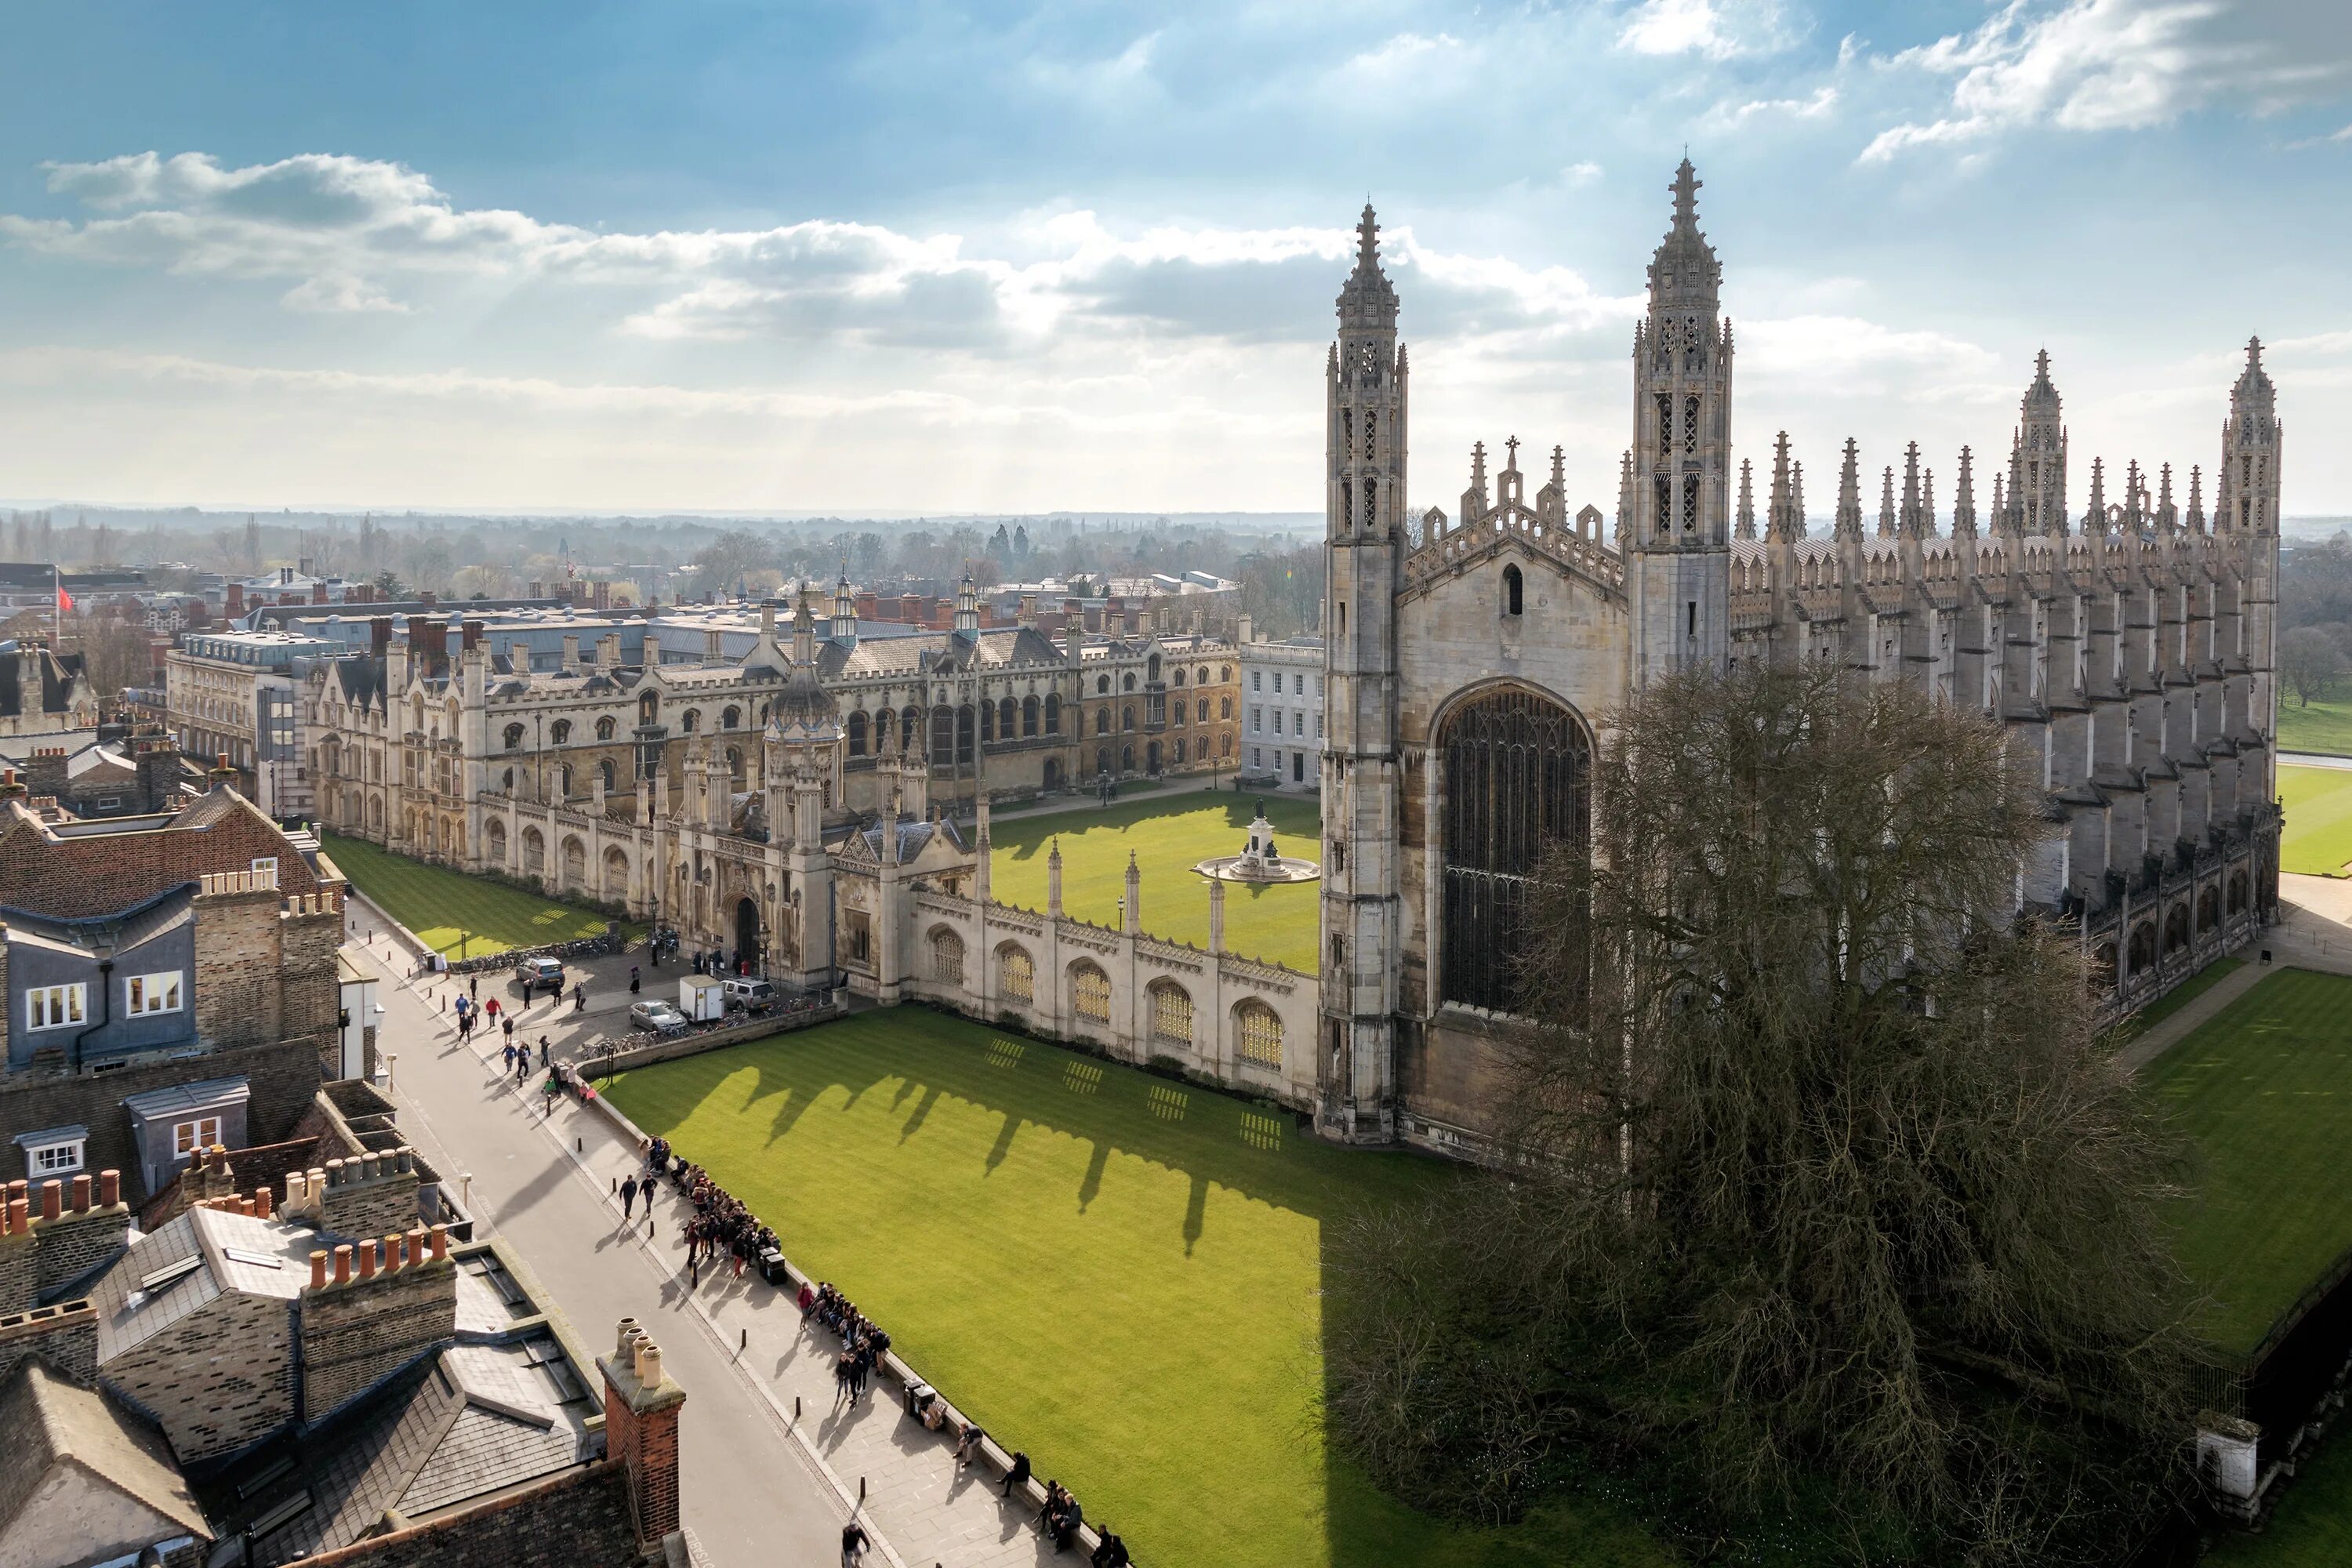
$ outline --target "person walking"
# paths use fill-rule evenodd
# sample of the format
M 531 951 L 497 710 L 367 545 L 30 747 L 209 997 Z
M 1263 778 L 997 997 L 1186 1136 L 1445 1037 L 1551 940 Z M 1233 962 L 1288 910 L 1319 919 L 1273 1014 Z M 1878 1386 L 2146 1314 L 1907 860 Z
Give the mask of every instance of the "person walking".
M 468 998 L 478 998 L 479 977 L 478 973 L 469 977 L 468 989 Z
M 633 964 L 630 971 L 629 991 L 633 994 L 638 994 L 640 989 L 640 972 L 638 966 Z
M 585 994 L 584 983 L 576 983 L 573 991 L 574 1009 L 576 1013 L 583 1011 L 585 1005 Z
M 551 1066 L 551 1051 L 549 1037 L 542 1035 L 539 1043 L 540 1064 L 543 1068 Z
M 500 1020 L 505 1040 L 509 1045 L 512 1044 L 515 1024 L 514 1016 L 510 1013 Z
M 503 1048 L 503 1060 L 505 1069 L 509 1071 L 513 1070 L 515 1049 L 509 1038 Z
M 860 1568 L 869 1545 L 867 1534 L 855 1518 L 843 1526 L 841 1540 L 841 1555 L 842 1568 Z
M 621 1185 L 620 1192 L 624 1205 L 625 1224 L 633 1217 L 633 1208 L 638 1191 L 638 1179 L 633 1173 L 625 1178 Z M 648 1200 L 650 1209 L 650 1194 Z

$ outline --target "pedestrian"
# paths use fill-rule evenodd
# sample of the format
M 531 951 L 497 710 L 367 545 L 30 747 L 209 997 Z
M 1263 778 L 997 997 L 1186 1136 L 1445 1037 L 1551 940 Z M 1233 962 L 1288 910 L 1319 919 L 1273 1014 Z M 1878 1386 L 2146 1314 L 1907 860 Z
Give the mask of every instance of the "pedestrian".
M 521 1086 L 527 1079 L 530 1069 L 530 1055 L 527 1047 L 518 1048 L 516 1066 L 516 1080 L 518 1087 Z
M 500 1000 L 494 995 L 490 1000 L 484 1005 L 487 1015 L 493 1019 L 498 1018 L 503 1009 Z
M 510 1045 L 512 1041 L 515 1026 L 515 1021 L 513 1016 L 510 1013 L 500 1021 L 505 1039 Z
M 866 1533 L 856 1520 L 852 1519 L 843 1526 L 841 1540 L 842 1568 L 860 1568 L 869 1543 Z
M 469 977 L 468 993 L 469 998 L 478 998 L 479 979 L 478 973 Z
M 630 971 L 630 984 L 629 988 L 632 994 L 639 994 L 640 987 L 640 972 L 638 966 L 633 964 Z
M 575 1013 L 583 1011 L 585 1005 L 585 994 L 584 983 L 575 984 L 573 994 Z
M 514 1065 L 515 1049 L 510 1040 L 504 1046 L 503 1052 L 504 1068 L 510 1072 Z
M 550 1044 L 549 1037 L 543 1035 L 539 1044 L 540 1063 L 542 1068 L 551 1066 Z
M 624 1205 L 625 1223 L 632 1217 L 634 1203 L 638 1190 L 638 1181 L 633 1173 L 623 1181 L 620 1191 Z
M 560 1091 L 560 1085 L 556 1078 L 551 1075 L 543 1082 L 542 1092 L 544 1100 L 543 1117 L 551 1118 L 552 1107 Z

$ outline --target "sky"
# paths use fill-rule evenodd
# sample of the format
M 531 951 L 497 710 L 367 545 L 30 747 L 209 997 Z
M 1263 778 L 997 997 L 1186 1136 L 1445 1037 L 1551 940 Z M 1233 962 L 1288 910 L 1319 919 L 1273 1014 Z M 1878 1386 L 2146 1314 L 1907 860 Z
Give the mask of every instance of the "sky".
M 11 12 L 11 89 L 0 97 L 0 499 L 126 504 L 816 513 L 1320 510 L 1324 354 L 1361 205 L 1375 205 L 1412 362 L 1411 501 L 1455 510 L 1473 440 L 1564 450 L 1572 497 L 1614 509 L 1617 457 L 1632 429 L 1630 342 L 1675 164 L 1688 148 L 1736 331 L 1735 454 L 1763 458 L 1786 428 L 1822 512 L 1846 436 L 1874 469 L 1912 442 L 1948 477 L 1964 443 L 1999 462 L 2038 347 L 2051 351 L 2084 499 L 2089 458 L 2209 466 L 2248 337 L 2262 335 L 2286 427 L 2285 511 L 2352 514 L 2352 5 L 2333 0 L 1938 0 L 1878 6 L 1769 0 L 1103 4 L 570 4 L 34 6 Z

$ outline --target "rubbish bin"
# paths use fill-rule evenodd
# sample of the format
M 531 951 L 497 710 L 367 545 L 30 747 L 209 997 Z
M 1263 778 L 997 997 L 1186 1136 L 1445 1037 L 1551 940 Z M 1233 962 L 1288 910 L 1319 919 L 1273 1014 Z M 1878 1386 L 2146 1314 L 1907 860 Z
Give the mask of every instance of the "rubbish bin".
M 758 1259 L 758 1265 L 762 1278 L 772 1286 L 784 1289 L 789 1283 L 789 1275 L 784 1256 L 779 1248 L 771 1247 L 761 1250 Z

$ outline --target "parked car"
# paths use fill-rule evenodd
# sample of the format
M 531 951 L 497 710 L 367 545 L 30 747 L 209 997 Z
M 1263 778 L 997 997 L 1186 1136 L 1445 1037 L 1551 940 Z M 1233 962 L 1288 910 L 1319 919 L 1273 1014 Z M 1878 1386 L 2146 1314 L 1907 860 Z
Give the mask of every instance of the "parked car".
M 535 990 L 543 989 L 559 995 L 565 988 L 566 979 L 562 962 L 552 957 L 537 957 L 518 961 L 513 971 L 513 979 L 520 988 L 526 1003 Z
M 651 1031 L 666 1035 L 687 1029 L 689 1020 L 676 1006 L 662 999 L 649 999 L 634 1004 L 628 1011 L 632 1029 L 642 1031 Z
M 774 987 L 764 980 L 746 978 L 730 978 L 724 981 L 724 994 L 730 1010 L 738 1009 L 755 1014 L 765 1013 L 776 1005 L 780 998 Z

